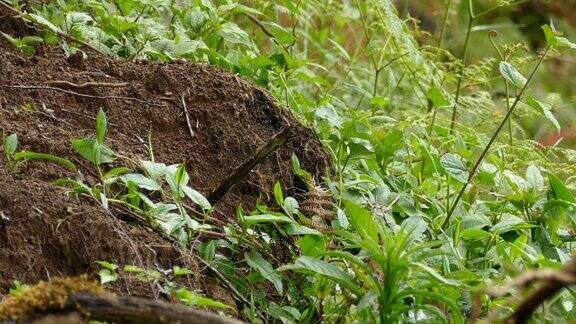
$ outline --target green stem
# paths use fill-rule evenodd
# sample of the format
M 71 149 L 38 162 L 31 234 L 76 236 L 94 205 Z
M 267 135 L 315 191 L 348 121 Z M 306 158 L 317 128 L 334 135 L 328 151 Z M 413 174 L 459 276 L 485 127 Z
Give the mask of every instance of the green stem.
M 450 8 L 452 3 L 452 0 L 448 0 L 447 4 L 446 4 L 442 22 L 441 30 L 440 35 L 440 39 L 439 48 L 442 49 L 443 49 L 444 45 L 445 33 L 447 24 L 447 20 L 449 13 Z
M 451 208 L 448 213 L 446 218 L 441 227 L 443 229 L 448 225 L 449 221 L 455 210 L 459 202 L 465 191 L 470 184 L 472 179 L 480 166 L 492 145 L 494 143 L 500 132 L 511 116 L 515 108 L 520 101 L 529 84 L 533 78 L 536 72 L 546 56 L 547 56 L 550 47 L 547 47 L 529 76 L 526 82 L 520 91 L 517 95 L 513 103 L 505 117 L 500 124 L 494 133 L 470 172 L 468 178 L 466 182 L 461 189 L 458 195 L 453 203 Z
M 464 50 L 462 58 L 462 64 L 460 69 L 457 84 L 457 88 L 453 108 L 451 122 L 450 131 L 451 133 L 454 129 L 456 118 L 457 108 L 460 97 L 461 90 L 461 86 L 469 48 L 470 41 L 470 37 L 474 20 L 472 5 L 470 0 L 470 7 L 469 11 L 470 13 L 465 42 L 464 46 Z

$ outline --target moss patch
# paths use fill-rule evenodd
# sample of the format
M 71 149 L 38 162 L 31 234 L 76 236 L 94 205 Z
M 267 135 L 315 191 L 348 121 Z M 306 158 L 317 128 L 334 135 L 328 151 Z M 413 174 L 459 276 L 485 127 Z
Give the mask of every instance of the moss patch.
M 96 282 L 88 280 L 86 276 L 81 276 L 70 278 L 57 278 L 49 282 L 41 281 L 24 292 L 16 296 L 6 296 L 0 305 L 0 320 L 16 320 L 24 316 L 33 314 L 46 309 L 62 309 L 68 300 L 69 296 L 76 293 L 83 292 L 91 293 L 97 295 L 110 294 Z

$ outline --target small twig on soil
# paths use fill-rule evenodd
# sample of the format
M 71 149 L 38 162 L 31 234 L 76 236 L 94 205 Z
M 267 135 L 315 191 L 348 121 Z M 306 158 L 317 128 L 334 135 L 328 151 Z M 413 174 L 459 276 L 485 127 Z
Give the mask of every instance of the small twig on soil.
M 217 203 L 230 189 L 240 181 L 255 167 L 261 162 L 271 153 L 278 148 L 286 143 L 294 135 L 292 127 L 287 127 L 269 140 L 266 144 L 262 146 L 240 165 L 227 177 L 220 184 L 208 197 L 209 202 L 213 205 Z
M 37 22 L 32 22 L 35 24 L 44 29 L 48 29 L 54 32 L 59 36 L 67 40 L 78 44 L 91 49 L 105 56 L 111 56 L 105 53 L 99 49 L 91 45 L 72 36 L 57 30 L 54 30 L 42 24 Z M 0 1 L 0 6 L 4 7 L 14 15 L 19 17 L 24 20 L 25 13 L 22 12 L 14 8 L 9 4 L 1 0 Z
M 191 125 L 191 124 L 186 103 L 186 96 L 188 96 L 190 92 L 190 89 L 188 89 L 182 93 L 181 96 L 181 100 L 185 117 L 189 133 L 191 138 L 193 138 L 195 137 L 195 133 Z
M 53 80 L 55 81 L 48 81 L 44 83 L 48 85 L 60 88 L 64 87 L 68 87 L 76 89 L 76 90 L 91 87 L 124 87 L 130 84 L 126 82 L 117 83 L 97 82 L 89 82 L 78 84 L 67 81 Z
M 164 107 L 164 104 L 160 104 L 147 101 L 132 97 L 116 96 L 106 96 L 92 95 L 84 94 L 56 87 L 44 86 L 17 85 L 0 85 L 1 88 L 19 89 L 30 90 L 48 90 L 57 91 L 76 96 L 90 98 L 100 99 L 107 100 L 111 99 L 133 101 L 138 102 L 147 105 Z

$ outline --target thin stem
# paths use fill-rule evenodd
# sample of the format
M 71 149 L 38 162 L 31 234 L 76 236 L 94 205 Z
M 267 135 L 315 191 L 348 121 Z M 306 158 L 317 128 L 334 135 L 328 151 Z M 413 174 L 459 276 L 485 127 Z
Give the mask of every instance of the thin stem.
M 456 119 L 457 107 L 459 102 L 461 90 L 461 86 L 469 48 L 470 41 L 470 37 L 474 20 L 475 20 L 471 7 L 470 8 L 470 13 L 469 22 L 467 30 L 462 59 L 462 64 L 459 72 L 460 72 L 458 77 L 457 88 L 455 96 L 451 121 L 450 131 L 451 133 L 454 129 Z M 470 1 L 470 7 L 472 4 Z
M 447 4 L 446 4 L 442 22 L 441 30 L 440 35 L 439 49 L 443 49 L 444 45 L 445 33 L 447 25 L 447 20 L 449 13 L 450 8 L 452 3 L 452 0 L 448 0 Z
M 466 182 L 461 189 L 458 195 L 453 203 L 451 208 L 448 213 L 446 218 L 441 227 L 443 229 L 447 226 L 452 215 L 459 202 L 465 191 L 470 184 L 472 179 L 480 166 L 492 145 L 494 143 L 500 132 L 511 116 L 515 108 L 520 101 L 529 84 L 533 78 L 536 72 L 546 56 L 547 56 L 550 47 L 547 47 L 529 76 L 526 82 L 517 95 L 513 103 L 505 117 L 500 124 L 494 133 L 470 172 L 468 178 Z
M 506 58 L 496 43 L 494 39 L 498 34 L 496 30 L 491 30 L 488 34 L 489 39 L 492 45 L 497 52 L 499 56 L 501 61 L 506 61 Z M 510 109 L 509 88 L 508 84 L 506 80 L 504 80 L 505 90 L 506 99 L 506 103 L 507 113 Z M 512 133 L 511 118 L 508 122 L 509 145 L 513 147 L 513 135 Z

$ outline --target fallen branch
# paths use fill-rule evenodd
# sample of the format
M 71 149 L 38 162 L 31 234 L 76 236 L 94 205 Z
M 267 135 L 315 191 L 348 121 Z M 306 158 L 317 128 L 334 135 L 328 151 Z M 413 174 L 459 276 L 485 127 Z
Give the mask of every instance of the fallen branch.
M 527 323 L 537 308 L 547 300 L 557 294 L 561 290 L 567 286 L 576 284 L 576 258 L 557 271 L 557 276 L 546 279 L 546 284 L 538 289 L 533 294 L 523 301 L 513 314 L 508 317 L 507 322 L 512 323 Z
M 47 309 L 37 309 L 32 313 L 16 319 L 20 322 L 41 322 L 43 318 L 52 318 L 51 324 L 61 320 L 73 318 L 72 323 L 83 323 L 89 321 L 96 321 L 114 323 L 171 323 L 192 324 L 199 323 L 235 324 L 243 322 L 234 319 L 176 304 L 172 304 L 161 301 L 142 298 L 108 295 L 100 295 L 84 292 L 70 294 L 62 307 L 51 307 Z
M 209 202 L 213 205 L 217 203 L 229 190 L 241 180 L 255 167 L 265 158 L 271 153 L 283 145 L 294 135 L 292 128 L 288 127 L 273 137 L 264 145 L 257 150 L 244 162 L 240 165 L 227 177 L 222 181 L 218 188 L 213 191 L 208 197 Z
M 122 100 L 133 101 L 141 103 L 146 105 L 157 106 L 163 107 L 165 105 L 147 101 L 132 97 L 118 96 L 104 96 L 84 94 L 73 91 L 60 88 L 56 87 L 46 86 L 22 85 L 0 85 L 0 88 L 18 89 L 29 90 L 48 90 L 57 91 L 76 96 L 90 98 L 108 100 Z

